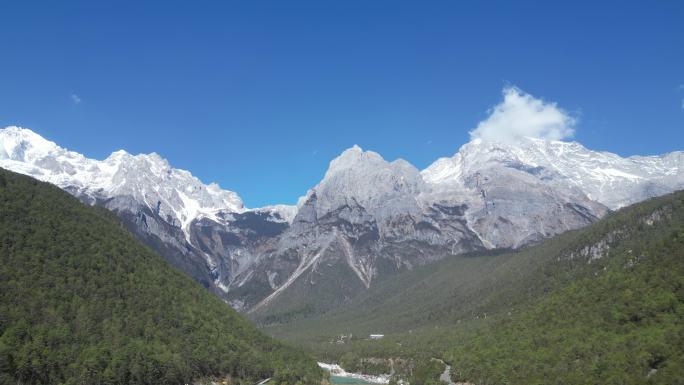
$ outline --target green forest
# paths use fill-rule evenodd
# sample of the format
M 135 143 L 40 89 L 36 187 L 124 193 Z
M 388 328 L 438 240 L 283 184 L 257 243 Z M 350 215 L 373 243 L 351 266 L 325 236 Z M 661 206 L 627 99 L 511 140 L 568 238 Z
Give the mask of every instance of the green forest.
M 304 350 L 324 361 L 341 363 L 348 370 L 379 374 L 394 371 L 393 383 L 402 378 L 412 385 L 437 385 L 444 366 L 439 359 L 452 366 L 452 380 L 484 385 L 505 384 L 684 384 L 684 206 L 684 191 L 657 198 L 614 212 L 592 226 L 563 234 L 526 249 L 455 256 L 389 277 L 351 300 L 348 306 L 290 322 L 274 313 L 257 319 L 266 332 L 301 346 L 295 349 L 259 332 L 249 321 L 134 239 L 111 212 L 84 205 L 58 188 L 11 172 L 0 172 L 0 384 L 182 384 L 217 380 L 238 384 L 252 384 L 270 377 L 277 384 L 320 384 L 326 377 Z M 368 340 L 369 333 L 385 333 L 383 340 Z M 349 336 L 339 344 L 340 335 Z
M 272 377 L 275 384 L 319 384 L 325 375 L 312 359 L 301 350 L 287 346 L 263 334 L 227 305 L 133 238 L 115 216 L 105 210 L 86 206 L 57 187 L 0 169 L 0 384 L 183 384 L 214 379 L 236 384 L 248 384 Z
M 636 227 L 625 241 L 614 245 L 609 257 L 594 261 L 575 279 L 543 297 L 513 317 L 500 319 L 496 323 L 447 351 L 447 357 L 458 369 L 455 378 L 482 384 L 684 384 L 684 214 L 684 196 L 680 194 L 668 203 L 666 226 L 647 226 L 642 218 L 633 218 Z
M 414 385 L 438 383 L 436 374 L 417 375 L 434 358 L 441 358 L 452 366 L 452 379 L 481 385 L 500 384 L 684 384 L 684 191 L 646 201 L 613 213 L 591 226 L 566 233 L 525 249 L 456 256 L 400 274 L 377 284 L 341 309 L 289 323 L 262 323 L 265 330 L 280 338 L 297 342 L 326 361 L 355 363 L 358 368 L 369 359 L 377 363 L 382 359 L 407 360 L 409 364 L 394 368 L 399 378 L 412 379 Z M 377 341 L 367 339 L 369 333 L 385 333 L 385 339 Z M 338 335 L 355 336 L 343 343 L 333 343 Z

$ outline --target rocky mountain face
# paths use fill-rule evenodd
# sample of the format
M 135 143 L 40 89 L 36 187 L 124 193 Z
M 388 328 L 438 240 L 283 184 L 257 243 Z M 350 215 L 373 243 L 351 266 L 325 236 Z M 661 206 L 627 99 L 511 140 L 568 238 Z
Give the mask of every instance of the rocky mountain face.
M 549 141 L 531 138 L 520 138 L 514 143 L 500 143 L 476 139 L 465 145 L 453 157 L 439 159 L 422 172 L 423 179 L 430 185 L 433 194 L 444 199 L 455 199 L 454 191 L 465 188 L 458 200 L 471 202 L 470 223 L 489 247 L 517 247 L 566 230 L 580 227 L 604 215 L 607 209 L 613 210 L 652 197 L 684 188 L 684 152 L 675 152 L 661 156 L 623 158 L 611 153 L 590 151 L 577 142 Z
M 516 248 L 593 222 L 611 210 L 651 197 L 684 188 L 684 153 L 676 152 L 656 157 L 620 157 L 610 153 L 590 151 L 578 143 L 522 138 L 511 144 L 476 139 L 465 145 L 452 157 L 439 159 L 422 172 L 404 160 L 387 162 L 378 154 L 352 147 L 333 160 L 322 181 L 301 198 L 298 205 L 246 209 L 237 194 L 213 184 L 205 185 L 187 171 L 175 169 L 156 154 L 132 155 L 120 150 L 101 162 L 66 150 L 26 129 L 10 127 L 0 130 L 0 166 L 56 184 L 88 203 L 100 205 L 117 213 L 132 232 L 175 265 L 218 294 L 238 310 L 259 312 L 308 306 L 306 295 L 322 295 L 326 306 L 332 306 L 393 272 L 423 264 L 449 255 L 492 248 Z
M 339 298 L 350 295 L 360 286 L 368 287 L 378 276 L 438 259 L 446 255 L 485 249 L 477 234 L 467 224 L 464 205 L 432 204 L 421 199 L 421 194 L 428 189 L 418 170 L 404 160 L 398 160 L 390 163 L 374 152 L 365 152 L 356 146 L 347 150 L 332 162 L 323 180 L 301 200 L 297 213 L 288 229 L 277 241 L 276 248 L 246 273 L 255 277 L 261 272 L 268 274 L 271 293 L 261 301 L 248 304 L 255 310 L 269 304 L 296 282 L 318 282 L 318 289 L 327 284 L 329 274 L 340 274 L 340 269 L 346 270 L 348 276 L 356 277 L 361 284 L 351 288 Z M 326 302 L 329 307 L 336 303 L 333 299 Z M 338 289 L 333 287 L 328 290 L 334 292 Z
M 117 213 L 135 235 L 161 254 L 173 265 L 186 272 L 206 287 L 220 294 L 224 292 L 222 285 L 231 275 L 225 271 L 238 264 L 225 261 L 220 253 L 208 253 L 205 244 L 198 242 L 197 225 L 207 221 L 214 223 L 242 222 L 244 216 L 250 216 L 252 211 L 244 209 L 241 199 L 234 192 L 223 190 L 216 184 L 205 185 L 187 171 L 173 168 L 157 154 L 131 155 L 124 151 L 118 151 L 101 161 L 86 158 L 82 155 L 62 148 L 29 130 L 15 127 L 8 127 L 0 131 L 0 167 L 32 176 L 38 179 L 55 184 L 87 203 L 100 205 Z M 268 217 L 281 222 L 286 221 L 278 216 L 288 208 L 265 209 Z M 231 226 L 233 230 L 242 236 L 241 226 Z

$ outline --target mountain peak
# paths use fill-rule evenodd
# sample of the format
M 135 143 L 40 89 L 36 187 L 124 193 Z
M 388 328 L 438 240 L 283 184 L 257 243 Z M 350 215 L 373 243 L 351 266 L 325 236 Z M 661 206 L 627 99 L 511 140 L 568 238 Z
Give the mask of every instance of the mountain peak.
M 358 144 L 354 144 L 353 146 L 343 152 L 349 151 L 361 153 L 363 152 L 363 150 Z
M 464 184 L 478 174 L 496 173 L 494 169 L 516 172 L 520 175 L 532 176 L 547 184 L 581 191 L 590 199 L 614 209 L 657 195 L 684 187 L 684 160 L 678 156 L 633 157 L 624 158 L 609 152 L 591 151 L 576 141 L 566 141 L 520 136 L 514 142 L 490 140 L 476 138 L 462 146 L 453 157 L 439 159 L 423 171 L 421 175 L 426 182 L 441 189 Z
M 109 158 L 116 159 L 128 157 L 132 155 L 126 151 L 122 149 L 121 149 L 111 153 L 109 157 L 106 159 L 111 159 Z
M 119 197 L 133 198 L 138 204 L 145 205 L 153 211 L 163 214 L 163 218 L 175 218 L 175 223 L 185 226 L 200 215 L 210 216 L 219 209 L 234 212 L 244 211 L 243 203 L 235 192 L 220 189 L 217 184 L 206 185 L 187 171 L 173 168 L 168 161 L 156 153 L 133 155 L 123 150 L 116 151 L 104 160 L 89 159 L 78 153 L 66 150 L 28 129 L 13 126 L 0 130 L 0 167 L 29 175 L 64 188 L 68 188 L 91 198 L 97 198 L 104 194 L 106 198 Z
M 381 156 L 375 152 L 367 150 L 364 151 L 361 147 L 355 144 L 351 147 L 343 151 L 338 157 L 333 160 L 333 162 L 341 160 L 356 160 L 364 158 L 381 158 Z
M 0 130 L 0 159 L 9 159 L 19 161 L 23 161 L 33 159 L 61 149 L 53 142 L 47 140 L 41 136 L 29 129 L 23 128 L 16 126 L 9 126 Z
M 0 129 L 0 135 L 7 136 L 11 136 L 9 135 L 16 136 L 29 137 L 34 136 L 32 137 L 37 137 L 44 140 L 41 136 L 29 129 L 17 126 L 7 126 L 4 128 Z
M 378 202 L 382 201 L 386 202 L 393 199 L 412 200 L 414 196 L 420 192 L 424 184 L 420 176 L 418 169 L 401 159 L 389 162 L 377 153 L 372 151 L 365 151 L 355 145 L 330 162 L 330 165 L 322 181 L 307 194 L 307 199 L 313 192 L 317 193 L 319 214 L 341 207 L 352 201 L 369 209 L 382 207 Z
M 356 172 L 362 169 L 373 169 L 388 164 L 378 153 L 371 151 L 364 151 L 359 145 L 354 145 L 344 151 L 337 157 L 331 161 L 324 177 L 320 184 L 332 178 L 337 174 L 344 173 Z

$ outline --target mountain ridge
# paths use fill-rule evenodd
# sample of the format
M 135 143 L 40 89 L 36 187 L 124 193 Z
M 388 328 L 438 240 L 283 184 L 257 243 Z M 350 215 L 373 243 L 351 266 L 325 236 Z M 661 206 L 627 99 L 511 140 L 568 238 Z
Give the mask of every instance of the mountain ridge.
M 681 321 L 684 315 L 684 189 L 616 210 L 592 225 L 555 236 L 538 244 L 518 250 L 495 250 L 482 253 L 453 256 L 388 278 L 338 308 L 303 319 L 290 319 L 286 313 L 271 313 L 256 319 L 269 334 L 297 343 L 329 362 L 344 362 L 345 367 L 370 367 L 378 373 L 390 373 L 393 362 L 413 361 L 413 370 L 439 356 L 449 363 L 453 381 L 477 384 L 589 384 L 604 383 L 627 384 L 679 384 L 684 363 L 684 331 Z M 401 378 L 410 378 L 411 368 L 397 369 Z M 368 334 L 384 334 L 381 340 L 368 339 Z
M 684 152 L 673 152 L 662 156 L 621 158 L 615 154 L 591 151 L 578 143 L 520 137 L 513 143 L 474 139 L 449 158 L 440 158 L 421 172 L 403 158 L 388 162 L 380 154 L 353 146 L 332 161 L 322 180 L 301 198 L 296 206 L 278 205 L 252 209 L 245 208 L 238 194 L 213 184 L 204 184 L 187 171 L 175 169 L 157 154 L 131 155 L 121 150 L 100 162 L 64 149 L 26 129 L 11 127 L 0 130 L 0 166 L 56 184 L 85 202 L 100 205 L 118 213 L 134 234 L 241 312 L 268 304 L 297 281 L 320 282 L 321 273 L 349 275 L 361 282 L 346 289 L 330 287 L 330 307 L 388 274 L 430 262 L 448 255 L 495 248 L 517 248 L 562 232 L 585 226 L 604 216 L 610 209 L 684 187 Z M 305 298 L 294 307 L 307 307 Z
M 279 383 L 320 384 L 323 374 L 312 360 L 301 351 L 278 342 L 260 332 L 247 320 L 132 236 L 113 213 L 103 208 L 87 206 L 56 186 L 16 173 L 0 169 L 0 321 L 0 384 L 175 384 L 229 381 L 235 384 L 253 384 L 269 376 Z

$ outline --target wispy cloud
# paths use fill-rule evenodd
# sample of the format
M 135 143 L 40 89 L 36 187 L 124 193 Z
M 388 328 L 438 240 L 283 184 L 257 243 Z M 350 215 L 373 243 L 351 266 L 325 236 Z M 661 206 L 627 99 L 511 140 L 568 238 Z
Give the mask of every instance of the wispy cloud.
M 82 100 L 77 94 L 73 93 L 70 96 L 70 97 L 74 104 L 79 104 L 83 101 Z
M 479 123 L 476 129 L 470 132 L 471 139 L 480 139 L 488 141 L 511 142 L 522 137 L 531 137 L 549 140 L 562 140 L 573 136 L 576 119 L 552 102 L 548 102 L 534 97 L 516 87 L 508 86 L 503 89 L 503 101 L 491 109 L 487 118 Z

